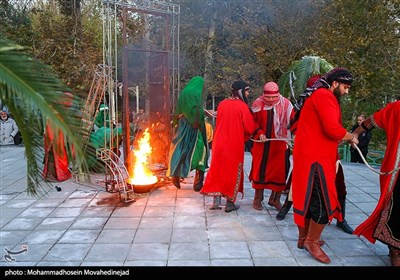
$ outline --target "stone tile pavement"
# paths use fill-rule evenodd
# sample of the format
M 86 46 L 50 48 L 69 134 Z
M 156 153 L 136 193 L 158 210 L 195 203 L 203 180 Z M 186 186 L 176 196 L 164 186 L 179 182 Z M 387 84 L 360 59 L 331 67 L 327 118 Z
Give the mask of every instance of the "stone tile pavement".
M 250 183 L 245 181 L 245 197 L 238 200 L 239 210 L 227 214 L 222 210 L 212 211 L 208 209 L 212 202 L 211 197 L 205 197 L 192 190 L 193 175 L 184 181 L 179 191 L 170 183 L 144 194 L 135 194 L 135 202 L 126 203 L 121 201 L 118 194 L 105 191 L 104 183 L 94 177 L 90 184 L 78 184 L 72 179 L 52 185 L 60 187 L 61 191 L 52 188 L 44 197 L 29 197 L 26 192 L 26 161 L 24 157 L 24 147 L 2 146 L 0 150 L 0 200 L 1 214 L 0 247 L 2 255 L 0 267 L 22 266 L 33 267 L 45 266 L 72 267 L 76 266 L 117 267 L 171 266 L 186 267 L 213 267 L 217 266 L 264 267 L 287 266 L 299 267 L 320 266 L 361 266 L 365 267 L 390 266 L 387 246 L 381 243 L 371 244 L 364 239 L 343 232 L 332 223 L 324 230 L 323 238 L 326 242 L 324 249 L 333 261 L 328 265 L 318 263 L 307 252 L 296 247 L 297 231 L 291 211 L 283 221 L 276 220 L 277 211 L 264 203 L 264 210 L 258 212 L 252 208 L 253 190 Z M 343 163 L 348 195 L 346 219 L 352 227 L 356 227 L 372 212 L 379 196 L 379 176 L 361 164 Z M 251 164 L 251 154 L 245 153 L 245 169 L 248 174 Z M 23 253 L 7 255 L 8 251 Z M 269 194 L 266 190 L 265 197 L 267 202 Z

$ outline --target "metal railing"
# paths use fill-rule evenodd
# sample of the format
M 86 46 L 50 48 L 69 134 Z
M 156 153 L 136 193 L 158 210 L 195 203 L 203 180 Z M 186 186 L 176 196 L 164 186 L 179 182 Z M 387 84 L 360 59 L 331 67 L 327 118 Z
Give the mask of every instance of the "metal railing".
M 384 155 L 384 151 L 376 150 L 369 150 L 369 151 L 366 158 L 368 163 L 371 165 L 381 165 Z M 350 145 L 340 145 L 338 149 L 340 157 L 343 162 L 351 162 L 351 158 Z

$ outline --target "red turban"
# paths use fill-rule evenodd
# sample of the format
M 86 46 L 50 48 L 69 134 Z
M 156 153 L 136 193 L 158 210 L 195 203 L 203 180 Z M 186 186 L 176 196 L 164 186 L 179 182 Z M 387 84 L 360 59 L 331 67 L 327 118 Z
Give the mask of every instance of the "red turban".
M 308 79 L 307 83 L 307 87 L 312 87 L 315 82 L 321 78 L 321 75 L 319 74 L 317 74 L 312 76 Z

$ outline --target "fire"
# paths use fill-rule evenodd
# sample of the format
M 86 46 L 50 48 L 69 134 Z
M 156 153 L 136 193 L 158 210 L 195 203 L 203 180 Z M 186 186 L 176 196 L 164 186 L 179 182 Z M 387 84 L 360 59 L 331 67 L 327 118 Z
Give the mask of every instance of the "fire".
M 153 184 L 157 182 L 157 177 L 153 175 L 151 171 L 148 169 L 147 164 L 149 156 L 151 155 L 152 149 L 150 145 L 150 134 L 147 128 L 143 134 L 142 138 L 138 142 L 138 147 L 134 151 L 135 161 L 135 165 L 133 171 L 133 177 L 130 178 L 129 182 L 134 185 L 148 185 Z

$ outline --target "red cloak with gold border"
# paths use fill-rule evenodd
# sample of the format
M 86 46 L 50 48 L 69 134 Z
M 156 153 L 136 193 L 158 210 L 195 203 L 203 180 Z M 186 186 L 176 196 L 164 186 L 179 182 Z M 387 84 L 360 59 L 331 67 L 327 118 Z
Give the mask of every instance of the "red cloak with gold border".
M 400 240 L 395 240 L 391 235 L 390 230 L 386 222 L 391 215 L 396 215 L 398 220 L 400 213 L 391 213 L 392 205 L 393 201 L 392 200 L 393 190 L 399 175 L 399 170 L 393 174 L 389 175 L 380 175 L 380 189 L 381 193 L 376 207 L 371 215 L 361 224 L 355 229 L 354 234 L 359 236 L 363 236 L 372 243 L 375 243 L 376 239 L 380 240 L 395 247 L 400 248 Z M 373 123 L 375 127 L 385 130 L 387 138 L 386 149 L 380 170 L 382 172 L 390 172 L 396 167 L 396 161 L 400 156 L 400 131 L 399 127 L 400 113 L 400 101 L 396 101 L 388 104 L 386 107 L 374 113 L 371 117 Z

